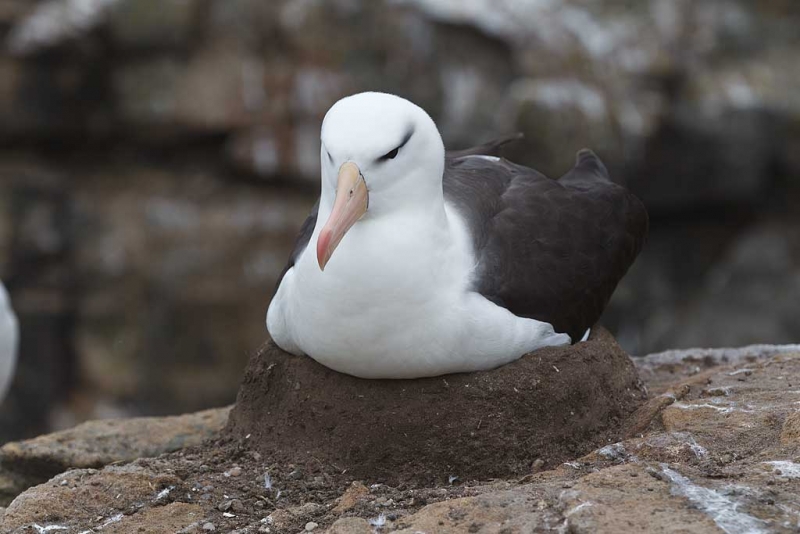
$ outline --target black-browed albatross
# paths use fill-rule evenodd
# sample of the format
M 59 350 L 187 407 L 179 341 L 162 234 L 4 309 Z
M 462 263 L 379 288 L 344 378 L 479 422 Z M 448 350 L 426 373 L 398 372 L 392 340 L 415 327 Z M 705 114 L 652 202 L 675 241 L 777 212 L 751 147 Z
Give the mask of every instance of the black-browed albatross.
M 380 93 L 361 93 L 340 100 L 326 113 L 321 132 L 321 196 L 302 228 L 267 314 L 267 329 L 277 345 L 290 353 L 309 356 L 331 369 L 364 378 L 410 378 L 489 369 L 512 361 L 533 350 L 578 341 L 598 319 L 616 287 L 642 247 L 649 223 L 642 203 L 622 187 L 612 183 L 602 162 L 589 150 L 579 151 L 575 167 L 558 181 L 494 155 L 502 141 L 466 151 L 446 153 L 436 125 L 424 110 L 401 97 Z
M 10 299 L 4 285 L 0 281 L 0 404 L 2 404 L 4 398 L 12 382 L 16 365 L 17 357 L 17 347 L 19 334 L 17 318 L 11 306 Z

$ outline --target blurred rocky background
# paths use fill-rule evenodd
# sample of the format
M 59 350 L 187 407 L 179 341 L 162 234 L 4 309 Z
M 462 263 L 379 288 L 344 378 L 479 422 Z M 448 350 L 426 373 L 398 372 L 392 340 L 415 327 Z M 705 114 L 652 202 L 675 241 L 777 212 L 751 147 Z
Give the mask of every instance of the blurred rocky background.
M 618 291 L 603 321 L 631 354 L 644 354 L 669 348 L 796 342 L 800 335 L 800 141 L 800 5 L 794 0 L 189 0 L 0 0 L 0 276 L 9 288 L 22 325 L 21 360 L 13 390 L 0 411 L 0 442 L 72 425 L 87 418 L 184 412 L 232 402 L 247 357 L 265 341 L 265 309 L 294 237 L 317 193 L 319 124 L 330 104 L 346 94 L 369 89 L 393 92 L 414 100 L 435 116 L 449 148 L 459 148 L 513 131 L 524 131 L 526 139 L 506 155 L 557 177 L 566 170 L 580 147 L 591 146 L 646 203 L 653 219 L 650 243 Z

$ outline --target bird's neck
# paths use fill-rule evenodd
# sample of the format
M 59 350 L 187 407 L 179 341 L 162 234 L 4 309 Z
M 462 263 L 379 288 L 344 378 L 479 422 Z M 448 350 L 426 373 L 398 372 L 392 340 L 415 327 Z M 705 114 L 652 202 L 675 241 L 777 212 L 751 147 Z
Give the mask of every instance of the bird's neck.
M 431 268 L 422 266 L 430 261 L 437 262 L 440 255 L 447 256 L 455 241 L 451 224 L 442 198 L 438 203 L 429 198 L 420 204 L 378 213 L 370 211 L 349 230 L 334 253 L 324 273 L 327 281 L 354 273 L 372 273 L 379 278 L 415 278 L 409 274 L 419 267 L 422 272 L 429 272 Z M 316 275 L 318 270 L 315 261 L 309 258 L 307 267 Z M 319 229 L 317 228 L 312 237 L 309 249 L 314 250 Z M 322 211 L 319 225 L 324 223 Z

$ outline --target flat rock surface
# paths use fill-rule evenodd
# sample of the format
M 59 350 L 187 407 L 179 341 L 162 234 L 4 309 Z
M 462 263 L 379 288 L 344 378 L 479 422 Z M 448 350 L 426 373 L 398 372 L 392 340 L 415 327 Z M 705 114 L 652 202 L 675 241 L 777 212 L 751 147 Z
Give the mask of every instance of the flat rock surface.
M 60 526 L 59 532 L 179 532 L 294 533 L 305 531 L 351 534 L 395 532 L 414 533 L 508 533 L 529 532 L 620 533 L 632 532 L 733 533 L 798 532 L 800 521 L 800 351 L 788 349 L 753 350 L 741 359 L 699 362 L 694 354 L 677 355 L 668 362 L 647 357 L 637 362 L 655 394 L 623 423 L 627 437 L 550 467 L 536 461 L 525 475 L 487 481 L 462 472 L 429 485 L 371 483 L 326 462 L 291 463 L 266 455 L 250 444 L 254 438 L 223 439 L 174 453 L 105 468 L 72 470 L 24 493 L 9 506 L 0 525 L 1 532 L 27 533 Z
M 324 462 L 357 476 L 379 484 L 403 482 L 432 483 L 455 476 L 479 479 L 528 473 L 535 461 L 552 466 L 619 438 L 622 423 L 646 397 L 631 360 L 608 332 L 597 328 L 588 341 L 571 346 L 540 349 L 495 370 L 412 380 L 364 380 L 332 371 L 309 358 L 288 355 L 272 344 L 251 359 L 227 429 L 235 438 L 249 437 L 250 446 L 269 457 L 293 463 Z
M 0 450 L 0 504 L 6 502 L 28 487 L 41 483 L 70 468 L 98 468 L 116 462 L 129 462 L 138 458 L 155 456 L 199 444 L 218 433 L 226 424 L 230 407 L 179 416 L 167 417 L 148 417 L 119 420 L 103 420 L 86 422 L 70 429 L 24 441 L 7 443 Z

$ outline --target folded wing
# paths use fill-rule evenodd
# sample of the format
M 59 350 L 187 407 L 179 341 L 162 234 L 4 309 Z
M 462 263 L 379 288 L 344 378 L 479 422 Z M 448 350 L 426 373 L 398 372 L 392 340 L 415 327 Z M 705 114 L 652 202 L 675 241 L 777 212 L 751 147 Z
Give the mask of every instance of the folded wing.
M 648 215 L 641 202 L 623 187 L 610 181 L 605 165 L 589 149 L 578 152 L 575 167 L 558 180 L 553 180 L 532 169 L 504 160 L 478 157 L 474 152 L 448 153 L 444 181 L 445 198 L 461 212 L 469 225 L 477 267 L 474 274 L 473 289 L 516 315 L 551 323 L 557 332 L 567 333 L 576 341 L 599 319 L 617 285 L 641 250 L 648 231 Z

